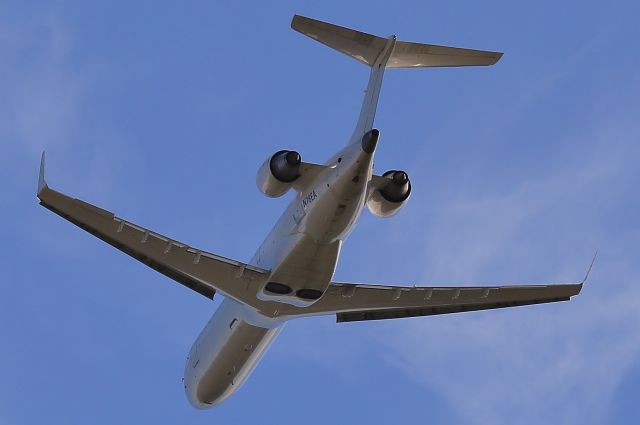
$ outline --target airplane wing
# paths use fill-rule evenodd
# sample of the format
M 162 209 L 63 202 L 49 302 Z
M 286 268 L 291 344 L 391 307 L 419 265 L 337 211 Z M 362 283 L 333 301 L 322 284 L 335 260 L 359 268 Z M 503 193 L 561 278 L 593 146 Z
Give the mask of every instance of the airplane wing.
M 320 300 L 305 309 L 304 315 L 336 314 L 338 322 L 345 322 L 402 318 L 445 314 L 565 301 L 580 293 L 586 277 L 582 282 L 570 284 L 492 286 L 464 286 L 458 287 L 432 286 L 412 286 L 408 287 L 342 283 L 332 283 Z
M 37 196 L 43 206 L 74 224 L 155 270 L 183 285 L 211 299 L 217 291 L 227 296 L 249 305 L 255 304 L 257 291 L 264 285 L 268 276 L 268 272 L 259 268 L 213 254 L 187 245 L 122 219 L 107 211 L 78 199 L 75 199 L 49 188 L 44 179 L 44 154 L 43 152 Z

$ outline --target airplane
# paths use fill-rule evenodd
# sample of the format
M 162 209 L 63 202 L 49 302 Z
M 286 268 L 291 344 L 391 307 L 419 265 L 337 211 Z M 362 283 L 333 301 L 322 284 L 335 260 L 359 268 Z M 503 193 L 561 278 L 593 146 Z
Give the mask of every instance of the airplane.
M 45 181 L 45 157 L 42 153 L 37 195 L 41 205 L 100 239 L 175 281 L 210 299 L 218 292 L 224 299 L 189 350 L 182 382 L 189 402 L 196 408 L 209 408 L 220 404 L 240 388 L 286 323 L 292 319 L 317 315 L 336 315 L 337 323 L 435 315 L 565 301 L 579 294 L 593 264 L 579 283 L 538 285 L 484 286 L 392 286 L 336 282 L 332 281 L 343 242 L 354 228 L 365 206 L 374 216 L 391 217 L 407 203 L 411 193 L 411 182 L 406 172 L 397 169 L 374 175 L 373 162 L 380 133 L 373 125 L 384 72 L 388 68 L 414 68 L 494 65 L 501 57 L 502 53 L 399 41 L 395 35 L 384 38 L 294 14 L 291 25 L 293 29 L 370 67 L 370 75 L 356 127 L 347 144 L 323 164 L 304 162 L 295 150 L 280 150 L 268 157 L 258 170 L 256 182 L 261 192 L 268 197 L 279 197 L 292 190 L 295 196 L 251 260 L 245 263 L 196 248 L 127 221 L 108 211 L 51 189 Z

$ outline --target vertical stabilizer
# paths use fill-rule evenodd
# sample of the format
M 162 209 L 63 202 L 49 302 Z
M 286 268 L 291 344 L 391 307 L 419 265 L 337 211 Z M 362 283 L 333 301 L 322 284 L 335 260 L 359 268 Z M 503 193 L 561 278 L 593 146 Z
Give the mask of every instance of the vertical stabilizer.
M 372 65 L 368 84 L 365 93 L 365 97 L 361 109 L 357 124 L 349 143 L 359 142 L 363 135 L 367 132 L 372 129 L 383 78 L 385 69 L 396 42 L 396 36 L 394 35 L 388 38 L 384 47 Z

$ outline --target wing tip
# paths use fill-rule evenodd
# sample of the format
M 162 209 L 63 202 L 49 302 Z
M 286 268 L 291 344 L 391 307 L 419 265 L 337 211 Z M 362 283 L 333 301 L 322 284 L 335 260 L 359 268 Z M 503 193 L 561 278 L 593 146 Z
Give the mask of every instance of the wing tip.
M 38 185 L 37 195 L 39 196 L 42 191 L 46 188 L 47 188 L 47 184 L 45 178 L 45 151 L 43 151 L 41 157 L 39 174 Z
M 587 281 L 589 277 L 597 257 L 598 253 L 598 251 L 596 250 L 593 257 L 591 262 L 583 279 L 580 283 L 580 285 L 582 285 Z
M 300 16 L 298 14 L 294 14 L 291 21 L 290 25 L 291 29 L 296 30 L 296 23 L 300 20 Z

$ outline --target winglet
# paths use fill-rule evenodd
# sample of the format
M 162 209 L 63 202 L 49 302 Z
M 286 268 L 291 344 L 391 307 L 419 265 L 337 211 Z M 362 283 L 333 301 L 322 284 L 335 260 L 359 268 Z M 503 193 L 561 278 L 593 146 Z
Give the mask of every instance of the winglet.
M 592 261 L 586 273 L 584 278 L 580 283 L 581 285 L 585 283 L 587 280 L 589 276 L 594 264 L 598 254 L 598 252 L 597 250 L 594 254 Z
M 39 177 L 37 195 L 39 195 L 47 186 L 45 179 L 45 153 L 43 150 L 41 158 Z

